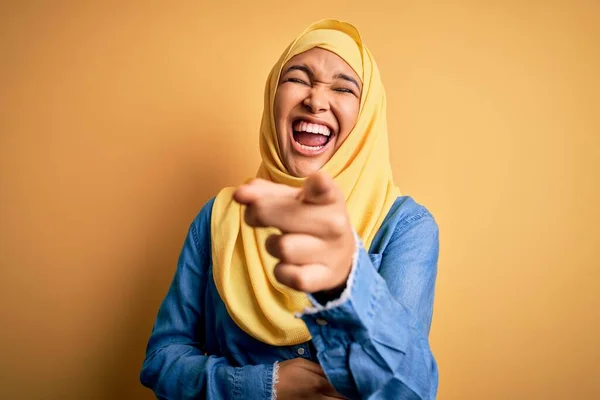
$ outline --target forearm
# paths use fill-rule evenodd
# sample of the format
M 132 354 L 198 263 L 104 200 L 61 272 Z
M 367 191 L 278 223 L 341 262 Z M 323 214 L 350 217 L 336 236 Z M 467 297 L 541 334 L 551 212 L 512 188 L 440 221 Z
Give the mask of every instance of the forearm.
M 323 306 L 315 301 L 315 308 L 302 316 L 310 331 L 323 368 L 335 388 L 341 393 L 351 398 L 375 398 L 426 399 L 434 398 L 437 390 L 438 375 L 436 362 L 430 350 L 426 334 L 428 327 L 418 326 L 422 318 L 401 302 L 376 269 L 366 251 L 360 247 L 356 261 L 348 281 L 348 286 L 339 298 Z M 382 260 L 374 256 L 377 263 Z
M 171 344 L 156 350 L 149 355 L 144 362 L 141 374 L 141 383 L 153 390 L 157 398 L 164 399 L 262 399 L 270 399 L 273 385 L 273 365 L 269 364 L 253 365 L 238 367 L 231 366 L 224 357 L 207 356 L 194 346 L 182 344 Z

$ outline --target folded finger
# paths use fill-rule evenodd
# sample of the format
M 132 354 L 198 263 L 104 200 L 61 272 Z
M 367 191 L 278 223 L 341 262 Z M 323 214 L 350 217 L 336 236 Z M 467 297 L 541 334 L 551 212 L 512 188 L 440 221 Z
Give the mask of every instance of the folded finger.
M 268 252 L 273 256 L 279 259 L 282 263 L 300 265 L 306 264 L 321 263 L 326 262 L 325 258 L 327 254 L 327 246 L 325 241 L 315 236 L 304 234 L 287 233 L 280 235 L 272 235 L 268 237 L 265 244 Z
M 247 221 L 251 226 L 271 226 L 279 229 L 283 232 L 314 235 L 320 238 L 327 239 L 344 234 L 349 228 L 350 224 L 344 209 L 334 205 L 315 205 L 307 204 L 290 197 L 265 197 L 249 205 L 246 211 L 249 215 L 245 216 Z
M 280 221 L 277 216 L 289 214 L 298 201 L 291 197 L 287 196 L 279 196 L 273 191 L 258 197 L 247 205 L 244 214 L 245 223 L 253 227 L 273 227 L 281 229 L 279 223 Z
M 320 264 L 299 265 L 279 263 L 274 270 L 274 275 L 279 282 L 295 290 L 307 293 L 314 293 L 323 290 L 327 288 L 327 283 L 331 280 L 330 276 L 332 272 L 327 266 Z

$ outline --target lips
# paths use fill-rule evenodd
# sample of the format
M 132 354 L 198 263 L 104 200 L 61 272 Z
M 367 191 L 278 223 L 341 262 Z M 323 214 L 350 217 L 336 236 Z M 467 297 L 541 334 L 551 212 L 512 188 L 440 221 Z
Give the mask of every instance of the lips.
M 335 135 L 332 129 L 328 124 L 309 118 L 299 118 L 292 122 L 291 132 L 293 148 L 296 153 L 305 156 L 312 156 L 320 154 L 325 151 Z

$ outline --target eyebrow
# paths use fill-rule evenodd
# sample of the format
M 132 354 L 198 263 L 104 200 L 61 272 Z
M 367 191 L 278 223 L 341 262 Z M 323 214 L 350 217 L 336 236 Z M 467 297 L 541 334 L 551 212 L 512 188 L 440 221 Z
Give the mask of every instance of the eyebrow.
M 350 76 L 342 73 L 340 73 L 336 75 L 335 74 L 334 79 L 342 79 L 350 82 L 354 84 L 359 90 L 361 89 L 360 86 L 356 80 Z
M 296 70 L 304 72 L 308 75 L 311 80 L 314 80 L 315 76 L 312 70 L 308 66 L 304 65 L 291 65 L 285 72 L 282 76 L 290 72 L 291 71 Z M 334 76 L 334 79 L 342 79 L 354 84 L 360 91 L 361 89 L 359 83 L 352 77 L 346 74 L 339 73 Z
M 283 75 L 284 75 L 290 72 L 290 71 L 297 70 L 304 72 L 312 79 L 314 78 L 314 74 L 312 71 L 308 66 L 304 65 L 292 65 L 287 69 Z

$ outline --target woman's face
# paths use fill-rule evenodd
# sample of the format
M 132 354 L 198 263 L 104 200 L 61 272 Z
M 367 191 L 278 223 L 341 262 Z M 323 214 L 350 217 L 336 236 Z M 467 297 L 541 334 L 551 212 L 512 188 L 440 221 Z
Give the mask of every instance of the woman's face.
M 290 59 L 283 67 L 274 102 L 274 119 L 283 163 L 291 175 L 298 177 L 305 177 L 323 167 L 345 140 L 355 125 L 359 111 L 362 83 L 352 68 L 339 56 L 329 51 L 318 48 L 313 48 Z

